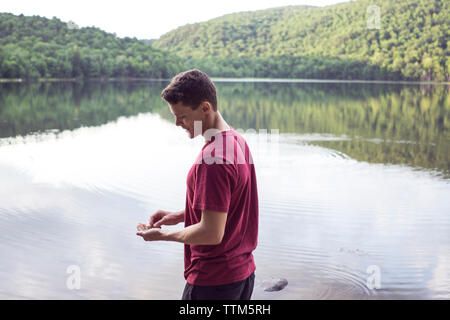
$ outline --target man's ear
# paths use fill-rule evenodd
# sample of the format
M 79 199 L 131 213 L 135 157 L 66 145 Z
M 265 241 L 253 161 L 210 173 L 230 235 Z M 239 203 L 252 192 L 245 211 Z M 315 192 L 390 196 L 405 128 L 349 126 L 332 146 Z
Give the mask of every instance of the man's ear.
M 201 105 L 202 111 L 206 114 L 210 113 L 212 111 L 212 107 L 210 103 L 207 101 L 203 101 Z

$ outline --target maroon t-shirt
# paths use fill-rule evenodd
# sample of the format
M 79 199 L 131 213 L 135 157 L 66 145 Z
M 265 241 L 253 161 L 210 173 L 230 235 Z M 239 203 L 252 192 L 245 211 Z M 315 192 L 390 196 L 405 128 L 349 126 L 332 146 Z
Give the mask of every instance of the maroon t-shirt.
M 226 284 L 246 279 L 256 269 L 252 252 L 257 247 L 258 223 L 258 200 L 256 176 L 252 157 L 246 141 L 238 132 L 232 129 L 215 134 L 204 146 L 187 176 L 187 188 L 185 214 L 185 227 L 198 223 L 201 219 L 202 210 L 208 210 L 222 212 L 227 212 L 227 218 L 225 232 L 222 241 L 219 245 L 184 245 L 184 259 L 185 267 L 184 276 L 187 282 L 191 284 L 205 286 Z

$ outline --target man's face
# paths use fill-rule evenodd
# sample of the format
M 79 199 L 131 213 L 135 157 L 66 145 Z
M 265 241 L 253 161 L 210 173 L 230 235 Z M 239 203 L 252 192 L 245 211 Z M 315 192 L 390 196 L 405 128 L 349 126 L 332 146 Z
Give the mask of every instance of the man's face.
M 195 110 L 188 106 L 183 105 L 181 101 L 176 104 L 169 104 L 170 109 L 172 114 L 176 117 L 176 126 L 180 126 L 188 132 L 190 139 L 194 138 L 194 121 L 201 121 L 202 125 L 205 118 L 205 114 L 204 107 L 200 106 Z M 203 128 L 202 131 L 203 134 Z

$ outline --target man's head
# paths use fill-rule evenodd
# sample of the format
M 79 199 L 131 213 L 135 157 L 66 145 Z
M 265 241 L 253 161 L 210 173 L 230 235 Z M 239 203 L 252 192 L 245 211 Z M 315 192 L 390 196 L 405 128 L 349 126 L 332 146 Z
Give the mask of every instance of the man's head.
M 187 71 L 183 72 L 175 76 L 167 87 L 162 91 L 161 96 L 168 103 L 170 108 L 176 119 L 176 125 L 180 126 L 189 132 L 190 139 L 194 137 L 194 121 L 202 121 L 202 134 L 208 127 L 207 123 L 211 121 L 217 111 L 217 102 L 216 89 L 213 83 L 205 73 L 197 69 Z

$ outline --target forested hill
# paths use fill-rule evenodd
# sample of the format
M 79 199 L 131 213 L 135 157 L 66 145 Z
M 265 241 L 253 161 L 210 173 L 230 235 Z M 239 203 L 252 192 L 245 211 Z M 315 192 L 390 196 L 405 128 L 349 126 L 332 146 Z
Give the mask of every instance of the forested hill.
M 57 18 L 49 19 L 37 16 L 28 16 L 0 13 L 0 78 L 23 78 L 124 77 L 170 78 L 175 74 L 188 68 L 198 68 L 215 77 L 254 77 L 385 80 L 425 80 L 450 81 L 450 1 L 426 0 L 361 0 L 324 7 L 292 6 L 231 14 L 205 22 L 185 25 L 164 35 L 159 39 L 141 40 L 134 38 L 121 38 L 93 27 L 79 28 L 74 24 L 63 22 Z M 376 17 L 377 11 L 368 9 L 375 5 L 380 9 L 379 26 Z
M 174 55 L 152 47 L 148 44 L 135 38 L 121 38 L 93 27 L 79 28 L 73 23 L 66 23 L 56 18 L 50 19 L 37 16 L 18 16 L 7 13 L 0 13 L 0 78 L 10 78 L 49 77 L 62 78 L 85 77 L 138 77 L 171 78 L 174 73 L 182 71 L 185 67 L 182 60 Z
M 289 6 L 257 11 L 230 14 L 206 22 L 191 24 L 178 28 L 164 35 L 152 44 L 155 48 L 166 49 L 188 60 L 193 65 L 201 67 L 213 75 L 221 76 L 255 76 L 351 79 L 372 79 L 449 80 L 450 58 L 449 49 L 450 41 L 450 20 L 449 1 L 425 0 L 361 0 L 324 7 Z M 376 18 L 376 11 L 368 7 L 374 5 L 380 8 L 379 25 Z

